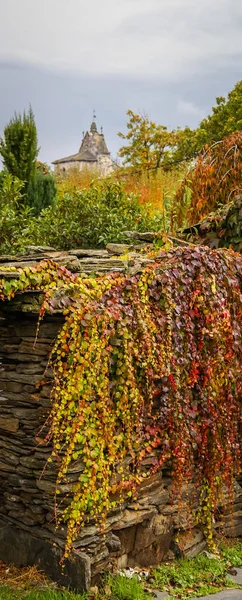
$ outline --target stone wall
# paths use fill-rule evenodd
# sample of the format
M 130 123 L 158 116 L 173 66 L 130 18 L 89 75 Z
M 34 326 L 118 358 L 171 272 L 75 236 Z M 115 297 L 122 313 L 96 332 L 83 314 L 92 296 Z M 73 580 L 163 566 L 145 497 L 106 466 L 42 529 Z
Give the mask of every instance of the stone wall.
M 63 574 L 59 562 L 65 542 L 65 526 L 56 528 L 54 518 L 55 465 L 51 463 L 42 473 L 51 450 L 43 442 L 48 427 L 45 423 L 49 413 L 51 400 L 52 372 L 46 367 L 51 346 L 63 322 L 62 314 L 47 315 L 41 325 L 37 342 L 34 347 L 39 301 L 39 293 L 26 293 L 9 302 L 2 303 L 0 319 L 0 353 L 1 361 L 0 384 L 0 559 L 20 565 L 36 564 L 59 583 L 84 590 L 106 569 L 114 569 L 137 565 L 143 566 L 154 565 L 166 558 L 183 555 L 193 556 L 206 547 L 202 532 L 197 528 L 191 515 L 191 499 L 195 495 L 191 486 L 183 490 L 183 503 L 171 502 L 171 478 L 168 469 L 144 480 L 138 491 L 137 499 L 109 513 L 105 535 L 101 535 L 94 523 L 90 522 L 83 528 L 76 542 L 72 558 L 67 562 Z M 226 504 L 218 510 L 214 527 L 229 536 L 242 535 L 242 479 L 235 484 L 235 504 L 232 512 Z M 77 479 L 82 468 L 78 461 L 69 471 L 66 483 L 62 485 L 61 491 L 64 495 Z M 148 470 L 152 455 L 143 461 L 142 470 Z M 175 542 L 179 530 L 179 543 Z
M 99 155 L 96 161 L 91 162 L 85 161 L 77 161 L 71 160 L 69 163 L 68 161 L 55 164 L 54 169 L 56 174 L 64 173 L 70 171 L 74 169 L 81 171 L 90 170 L 97 173 L 102 176 L 106 176 L 111 173 L 114 169 L 113 163 L 110 156 L 104 155 Z

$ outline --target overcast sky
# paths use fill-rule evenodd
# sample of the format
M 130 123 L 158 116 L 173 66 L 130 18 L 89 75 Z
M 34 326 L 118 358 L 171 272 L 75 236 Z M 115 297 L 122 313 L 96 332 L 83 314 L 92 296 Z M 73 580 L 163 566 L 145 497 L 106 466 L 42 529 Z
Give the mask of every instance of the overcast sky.
M 92 110 L 96 109 L 98 126 L 103 126 L 108 146 L 114 157 L 120 144 L 117 131 L 125 131 L 126 109 L 145 112 L 158 123 L 171 127 L 188 125 L 195 126 L 209 113 L 217 95 L 226 95 L 238 80 L 242 79 L 242 0 L 33 0 L 0 0 L 0 134 L 15 110 L 20 113 L 31 103 L 36 119 L 38 129 L 41 159 L 47 162 L 78 151 L 83 131 L 89 128 L 92 118 Z

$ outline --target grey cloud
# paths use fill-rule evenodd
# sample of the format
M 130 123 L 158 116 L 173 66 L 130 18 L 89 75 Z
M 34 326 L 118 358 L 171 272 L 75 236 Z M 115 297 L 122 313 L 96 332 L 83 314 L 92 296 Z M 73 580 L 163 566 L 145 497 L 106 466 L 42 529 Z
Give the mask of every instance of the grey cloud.
M 8 0 L 1 9 L 0 36 L 2 46 L 0 56 L 13 60 L 18 56 L 24 61 L 52 68 L 63 72 L 68 71 L 90 74 L 114 75 L 148 77 L 160 76 L 167 80 L 172 81 L 211 61 L 219 65 L 221 57 L 233 54 L 242 56 L 240 28 L 242 17 L 242 6 L 240 0 L 149 0 L 104 0 L 100 2 L 96 0 L 71 0 L 67 3 L 59 0 L 42 0 L 41 4 L 28 0 Z
M 159 77 L 148 79 L 132 78 L 128 76 L 105 76 L 95 77 L 84 74 L 76 76 L 21 64 L 9 64 L 5 62 L 0 68 L 1 91 L 0 104 L 0 134 L 15 110 L 20 113 L 31 103 L 35 114 L 41 148 L 40 158 L 49 163 L 55 159 L 76 151 L 79 147 L 83 131 L 89 127 L 92 119 L 92 109 L 96 109 L 98 126 L 103 126 L 108 145 L 114 157 L 122 141 L 117 136 L 118 131 L 125 131 L 127 109 L 131 108 L 135 111 L 144 111 L 155 121 L 166 125 L 170 128 L 187 125 L 196 126 L 202 117 L 209 113 L 217 95 L 226 95 L 241 75 L 240 65 L 225 67 L 208 73 L 196 74 L 181 81 L 170 83 L 165 82 Z M 200 114 L 179 109 L 179 102 L 181 107 L 193 105 L 201 110 Z
M 242 51 L 242 0 L 158 0 L 67 0 L 44 0 L 40 3 L 33 0 L 6 0 L 1 7 L 0 32 L 0 78 L 1 84 L 0 107 L 0 136 L 5 124 L 15 111 L 21 111 L 31 103 L 36 116 L 41 148 L 41 158 L 49 162 L 63 155 L 74 152 L 79 146 L 82 133 L 90 124 L 93 106 L 97 111 L 99 126 L 103 125 L 110 149 L 114 155 L 121 144 L 116 131 L 125 130 L 127 108 L 145 112 L 155 121 L 166 125 L 170 128 L 180 125 L 196 126 L 201 118 L 209 113 L 217 95 L 225 95 L 241 77 Z

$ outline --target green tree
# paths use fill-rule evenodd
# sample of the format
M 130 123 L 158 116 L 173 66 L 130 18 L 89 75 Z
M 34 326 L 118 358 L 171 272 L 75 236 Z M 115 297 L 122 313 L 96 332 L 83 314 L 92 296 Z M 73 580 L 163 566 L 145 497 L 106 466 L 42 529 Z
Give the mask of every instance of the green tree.
M 49 169 L 45 164 L 38 162 L 37 167 L 36 177 L 30 181 L 28 186 L 27 193 L 27 203 L 33 210 L 33 214 L 38 215 L 43 209 L 53 205 L 57 192 L 57 188 L 55 178 L 51 173 Z
M 32 212 L 30 208 L 24 205 L 22 192 L 23 192 L 24 183 L 7 172 L 2 172 L 0 179 L 0 253 L 9 253 L 13 254 L 24 249 L 24 245 L 22 243 L 22 238 L 25 228 L 32 217 Z
M 216 104 L 212 109 L 212 114 L 202 120 L 197 129 L 193 130 L 187 127 L 183 129 L 177 130 L 177 147 L 174 152 L 172 158 L 173 162 L 178 162 L 191 159 L 197 156 L 201 149 L 206 145 L 210 146 L 214 143 L 221 140 L 231 134 L 242 130 L 242 81 L 239 81 L 228 95 L 228 97 L 216 97 Z
M 39 149 L 38 146 L 37 131 L 33 112 L 31 106 L 28 111 L 23 113 L 23 115 L 15 113 L 14 116 L 6 126 L 4 130 L 4 137 L 0 139 L 0 153 L 2 157 L 5 170 L 13 176 L 24 182 L 24 190 L 26 193 L 29 182 L 35 178 L 36 172 L 36 161 Z
M 134 172 L 138 172 L 142 170 L 155 170 L 169 161 L 170 151 L 171 147 L 176 143 L 176 139 L 175 132 L 169 132 L 167 127 L 157 124 L 149 119 L 147 115 L 136 114 L 132 110 L 128 110 L 126 115 L 130 118 L 127 124 L 128 133 L 124 134 L 120 132 L 118 134 L 120 138 L 127 141 L 127 144 L 121 147 L 119 151 L 119 156 L 124 159 L 122 164 L 129 166 Z
M 227 99 L 224 97 L 216 97 L 216 104 L 212 109 L 212 114 L 210 115 L 201 122 L 196 133 L 197 143 L 200 148 L 205 144 L 211 144 L 222 139 L 230 134 L 242 130 L 242 81 L 239 81 L 228 95 Z

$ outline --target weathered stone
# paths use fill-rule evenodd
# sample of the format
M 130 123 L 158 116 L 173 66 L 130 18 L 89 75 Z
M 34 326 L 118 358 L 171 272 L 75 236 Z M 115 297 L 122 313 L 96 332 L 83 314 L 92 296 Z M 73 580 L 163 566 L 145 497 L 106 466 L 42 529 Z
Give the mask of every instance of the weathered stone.
M 238 537 L 242 535 L 242 522 L 237 523 L 239 524 L 233 525 L 228 527 L 224 526 L 224 534 L 226 537 L 233 538 Z
M 169 597 L 169 596 L 168 592 L 163 592 L 158 590 L 152 589 L 152 596 L 157 600 L 164 600 Z
M 125 569 L 127 567 L 128 563 L 128 554 L 122 554 L 119 558 L 118 556 L 117 564 L 117 568 L 120 570 Z
M 112 243 L 108 243 L 110 244 L 107 244 L 106 248 L 109 254 L 114 255 L 124 255 L 131 251 L 134 247 L 132 245 L 124 244 Z
M 40 342 L 37 342 L 35 348 L 32 342 L 24 341 L 23 340 L 19 346 L 18 351 L 20 354 L 24 353 L 31 354 L 34 356 L 46 356 L 50 352 L 51 348 L 50 344 L 44 344 Z
M 1 374 L 1 380 L 3 383 L 6 379 L 8 381 L 21 383 L 28 384 L 33 384 L 33 382 L 37 382 L 39 379 L 39 375 L 33 375 L 32 373 L 31 378 L 29 375 L 25 376 L 26 375 L 18 373 L 15 371 L 5 371 L 4 374 Z
M 1 472 L 14 473 L 15 471 L 15 466 L 10 464 L 5 460 L 0 460 L 0 474 Z
M 140 240 L 148 242 L 153 242 L 156 236 L 156 233 L 152 232 L 145 232 L 129 231 L 124 231 L 123 233 L 127 238 Z
M 199 544 L 204 541 L 204 536 L 201 530 L 197 528 L 192 529 L 179 534 L 179 539 L 178 544 L 181 549 L 186 553 L 191 548 Z
M 116 531 L 130 527 L 139 523 L 147 519 L 148 518 L 150 518 L 156 514 L 156 510 L 152 507 L 148 510 L 139 510 L 135 511 L 125 510 L 123 515 L 120 521 L 119 521 L 113 526 L 113 530 Z
M 19 427 L 19 420 L 16 418 L 12 417 L 6 418 L 2 416 L 0 418 L 0 429 L 2 429 L 12 433 L 17 431 Z
M 229 571 L 227 575 L 235 583 L 239 585 L 242 585 L 242 566 L 240 567 L 236 567 L 230 570 L 233 572 L 231 572 Z
M 111 533 L 107 536 L 106 541 L 106 545 L 110 552 L 119 552 L 121 549 L 121 542 L 119 538 L 120 537 L 118 537 L 112 533 Z
M 228 590 L 221 591 L 210 595 L 198 597 L 202 600 L 242 600 L 242 589 L 226 589 Z M 197 600 L 197 598 L 191 598 L 191 600 Z
M 172 538 L 172 533 L 171 531 L 161 536 L 156 540 L 151 545 L 141 549 L 137 553 L 136 548 L 136 544 L 133 552 L 128 561 L 128 565 L 132 567 L 136 565 L 139 565 L 143 567 L 159 565 L 166 557 L 169 549 Z
M 55 260 L 59 265 L 64 266 L 70 271 L 74 273 L 76 273 L 80 271 L 80 263 L 79 259 L 75 256 L 69 255 L 70 256 L 60 257 L 56 257 Z
M 54 248 L 50 246 L 37 246 L 29 245 L 31 246 L 26 246 L 26 251 L 30 254 L 39 254 L 47 252 L 55 252 L 55 248 Z
M 74 255 L 78 257 L 79 258 L 89 257 L 102 258 L 107 258 L 109 253 L 104 249 L 100 250 L 92 249 L 73 249 L 68 252 L 69 255 Z
M 201 542 L 196 544 L 184 552 L 184 555 L 188 558 L 190 559 L 195 557 L 208 547 L 207 546 L 206 540 L 201 541 Z
M 24 457 L 20 458 L 20 464 L 29 468 L 29 469 L 40 468 L 42 467 L 43 469 L 43 460 L 39 460 L 35 457 L 37 456 L 26 455 L 28 456 L 22 456 Z
M 137 528 L 136 536 L 135 541 L 135 551 L 139 552 L 141 550 L 152 545 L 155 541 L 158 545 L 162 537 L 170 531 L 172 534 L 172 527 L 171 529 L 170 519 L 161 515 L 155 515 L 151 520 L 147 521 L 143 521 Z
M 11 525 L 8 525 L 1 521 L 0 524 L 0 559 L 8 563 L 12 563 L 19 567 L 36 565 L 61 586 L 74 588 L 81 593 L 89 589 L 91 581 L 91 564 L 88 556 L 77 551 L 73 555 L 71 560 L 67 560 L 63 569 L 59 562 L 63 552 L 56 546 L 54 546 L 46 541 L 38 539 L 24 531 L 20 531 Z
M 137 527 L 136 525 L 135 525 L 128 528 L 122 529 L 116 532 L 120 542 L 121 546 L 121 551 L 122 555 L 125 554 L 130 554 L 134 549 Z
M 12 452 L 8 449 L 3 449 L 1 446 L 0 449 L 0 457 L 7 460 L 7 462 L 16 466 L 19 464 L 19 455 Z
M 43 373 L 43 369 L 39 363 L 30 365 L 32 364 L 19 363 L 16 367 L 16 373 L 24 373 L 30 375 L 34 375 Z
M 8 391 L 16 393 L 20 393 L 23 389 L 23 385 L 20 383 L 19 383 L 12 381 L 2 380 L 0 375 L 0 382 L 1 390 L 5 392 L 9 392 Z

